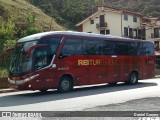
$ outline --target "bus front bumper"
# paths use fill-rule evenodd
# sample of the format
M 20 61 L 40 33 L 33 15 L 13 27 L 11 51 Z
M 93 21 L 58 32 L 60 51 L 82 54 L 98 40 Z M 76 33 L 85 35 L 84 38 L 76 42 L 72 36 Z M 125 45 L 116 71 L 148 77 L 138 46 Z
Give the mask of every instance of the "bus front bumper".
M 37 75 L 34 75 L 30 77 L 26 78 L 23 80 L 13 80 L 9 78 L 8 79 L 9 84 L 10 82 L 10 87 L 15 89 L 24 90 L 30 90 L 34 89 L 32 85 L 34 84 L 33 79 L 39 76 L 39 74 L 35 74 Z

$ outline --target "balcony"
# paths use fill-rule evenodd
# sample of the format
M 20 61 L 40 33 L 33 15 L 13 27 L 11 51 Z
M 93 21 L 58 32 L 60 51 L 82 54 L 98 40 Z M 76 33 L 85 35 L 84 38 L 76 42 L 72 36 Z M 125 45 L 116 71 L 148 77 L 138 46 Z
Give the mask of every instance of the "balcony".
M 106 29 L 107 27 L 107 22 L 103 22 L 105 23 L 100 23 L 96 24 L 96 28 L 99 29 Z
M 142 19 L 142 21 L 141 25 L 143 26 L 150 25 L 151 24 L 151 20 L 147 19 Z

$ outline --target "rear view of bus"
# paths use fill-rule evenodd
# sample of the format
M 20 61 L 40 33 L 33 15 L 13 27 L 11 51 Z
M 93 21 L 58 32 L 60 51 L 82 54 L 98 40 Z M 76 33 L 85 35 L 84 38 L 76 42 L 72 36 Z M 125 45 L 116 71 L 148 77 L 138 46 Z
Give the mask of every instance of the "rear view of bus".
M 135 40 L 118 37 L 102 35 L 85 33 L 73 32 L 66 32 L 61 31 L 57 32 L 46 32 L 33 35 L 20 39 L 15 46 L 9 74 L 9 82 L 13 88 L 19 89 L 32 90 L 39 90 L 43 92 L 49 89 L 57 89 L 62 92 L 67 92 L 72 90 L 74 86 L 90 85 L 106 83 L 111 84 L 115 84 L 119 82 L 125 82 L 131 84 L 137 84 L 138 80 L 147 79 L 154 77 L 155 63 L 154 51 L 154 47 L 153 43 L 149 41 Z

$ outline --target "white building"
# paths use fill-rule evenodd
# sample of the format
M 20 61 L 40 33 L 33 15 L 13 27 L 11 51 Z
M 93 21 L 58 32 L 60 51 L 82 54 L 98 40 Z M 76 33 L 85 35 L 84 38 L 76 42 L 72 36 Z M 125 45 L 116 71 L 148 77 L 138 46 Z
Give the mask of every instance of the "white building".
M 82 21 L 75 26 L 79 27 L 79 31 L 84 32 L 93 33 L 106 34 L 104 35 L 108 34 L 116 36 L 127 37 L 137 39 L 135 38 L 146 40 L 154 40 L 159 50 L 160 38 L 160 19 L 154 17 L 148 16 L 141 14 L 125 10 L 121 9 L 113 8 L 106 6 L 99 6 L 98 9 L 98 11 Z

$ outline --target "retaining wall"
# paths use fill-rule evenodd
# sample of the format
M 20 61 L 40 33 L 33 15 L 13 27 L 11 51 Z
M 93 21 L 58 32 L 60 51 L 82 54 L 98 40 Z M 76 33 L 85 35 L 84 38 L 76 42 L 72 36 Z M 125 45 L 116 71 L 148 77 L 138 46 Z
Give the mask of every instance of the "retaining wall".
M 0 78 L 0 88 L 8 88 L 9 87 L 8 78 Z

